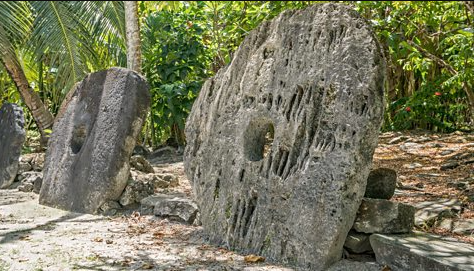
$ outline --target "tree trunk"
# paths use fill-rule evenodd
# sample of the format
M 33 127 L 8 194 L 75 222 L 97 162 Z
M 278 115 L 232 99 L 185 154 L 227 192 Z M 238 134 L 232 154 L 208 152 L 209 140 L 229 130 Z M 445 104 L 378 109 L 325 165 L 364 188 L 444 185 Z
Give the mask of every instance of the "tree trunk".
M 127 50 L 127 68 L 131 69 L 141 74 L 141 47 L 138 14 L 137 1 L 124 1 L 125 19 L 126 38 Z
M 48 110 L 41 99 L 37 92 L 33 91 L 29 85 L 27 79 L 21 66 L 17 60 L 16 57 L 11 55 L 11 53 L 3 53 L 2 56 L 2 62 L 7 71 L 13 80 L 21 96 L 23 101 L 26 105 L 30 111 L 34 119 L 39 131 L 41 135 L 41 140 L 43 145 L 46 144 L 48 139 L 47 134 L 45 131 L 47 129 L 51 129 L 53 125 L 54 119 L 52 115 Z

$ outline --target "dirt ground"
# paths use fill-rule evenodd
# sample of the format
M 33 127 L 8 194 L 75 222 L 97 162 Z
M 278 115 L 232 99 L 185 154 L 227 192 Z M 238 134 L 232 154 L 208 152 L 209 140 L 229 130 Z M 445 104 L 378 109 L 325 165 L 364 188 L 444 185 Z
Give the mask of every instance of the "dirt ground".
M 152 216 L 141 216 L 138 212 L 110 217 L 73 213 L 50 208 L 38 204 L 38 196 L 33 193 L 26 193 L 12 190 L 0 190 L 0 270 L 161 270 L 294 270 L 265 262 L 255 262 L 255 260 L 219 247 L 208 245 L 202 234 L 202 228 Z M 444 135 L 419 132 L 410 133 L 385 133 L 380 136 L 379 145 L 375 151 L 373 168 L 384 167 L 391 168 L 397 171 L 400 191 L 392 200 L 411 203 L 440 198 L 455 198 L 462 202 L 463 209 L 459 214 L 458 219 L 474 218 L 474 180 L 474 163 L 470 163 L 474 154 L 474 134 L 457 133 Z M 171 189 L 191 195 L 191 188 L 184 175 L 182 162 L 177 162 L 175 158 L 172 163 L 154 163 L 155 171 L 173 173 L 179 176 L 180 186 Z M 455 236 L 461 241 L 474 243 L 473 235 Z M 420 230 L 429 231 L 452 236 L 452 233 L 433 228 Z M 459 182 L 469 183 L 460 187 Z M 444 169 L 448 163 L 452 165 Z

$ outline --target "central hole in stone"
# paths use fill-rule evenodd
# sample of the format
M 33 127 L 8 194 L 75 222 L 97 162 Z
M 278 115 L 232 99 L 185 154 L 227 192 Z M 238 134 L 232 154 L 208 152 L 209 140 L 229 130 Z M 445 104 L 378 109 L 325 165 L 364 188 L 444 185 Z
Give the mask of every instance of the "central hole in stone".
M 81 124 L 74 127 L 71 143 L 71 149 L 73 153 L 73 154 L 77 154 L 81 149 L 83 145 L 87 134 L 86 131 L 86 126 L 85 124 Z
M 255 120 L 251 121 L 246 130 L 244 136 L 244 152 L 246 157 L 251 161 L 259 161 L 267 157 L 271 150 L 274 138 L 274 125 L 268 120 Z

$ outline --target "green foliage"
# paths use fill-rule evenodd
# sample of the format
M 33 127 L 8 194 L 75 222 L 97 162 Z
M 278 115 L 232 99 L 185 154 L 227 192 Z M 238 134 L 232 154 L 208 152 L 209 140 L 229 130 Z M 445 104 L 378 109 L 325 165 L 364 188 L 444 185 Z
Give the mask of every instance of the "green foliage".
M 469 101 L 468 94 L 473 93 L 474 71 L 474 44 L 472 18 L 461 1 L 441 2 L 428 1 L 420 2 L 396 1 L 363 1 L 356 4 L 355 8 L 372 23 L 377 34 L 384 47 L 388 62 L 389 71 L 388 94 L 388 101 L 389 106 L 386 112 L 384 129 L 391 130 L 421 128 L 447 132 L 459 129 L 472 129 L 472 125 L 474 109 L 474 101 Z M 432 96 L 436 92 L 442 93 L 442 96 Z M 403 108 L 411 108 L 410 112 L 404 111 Z
M 155 145 L 162 142 L 171 137 L 180 145 L 184 145 L 185 141 L 184 134 L 184 126 L 186 118 L 190 111 L 192 104 L 200 89 L 204 78 L 208 76 L 206 68 L 209 62 L 204 46 L 201 41 L 202 29 L 198 24 L 194 24 L 191 16 L 184 12 L 172 12 L 164 11 L 151 13 L 144 19 L 142 27 L 142 37 L 143 71 L 151 87 L 152 101 L 152 106 L 149 123 L 151 127 L 152 139 Z

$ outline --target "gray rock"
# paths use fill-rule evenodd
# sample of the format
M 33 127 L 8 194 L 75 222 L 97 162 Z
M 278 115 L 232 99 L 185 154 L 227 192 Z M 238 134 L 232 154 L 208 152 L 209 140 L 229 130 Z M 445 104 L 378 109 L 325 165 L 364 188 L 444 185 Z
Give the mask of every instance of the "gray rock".
M 116 214 L 121 210 L 121 206 L 118 202 L 114 201 L 108 201 L 101 205 L 99 209 L 102 214 L 106 216 L 112 216 Z
M 30 183 L 23 183 L 18 186 L 18 190 L 22 192 L 32 192 L 34 188 L 34 184 Z
M 191 200 L 187 198 L 185 194 L 179 193 L 161 194 L 157 193 L 153 195 L 148 197 L 141 200 L 141 214 L 148 214 L 151 212 L 158 216 L 170 217 L 176 219 L 192 224 L 195 220 L 198 215 L 198 209 L 196 203 Z
M 380 199 L 374 199 L 364 198 L 361 204 L 356 217 L 353 228 L 358 232 L 369 233 L 406 233 L 411 232 L 414 225 L 414 219 L 415 209 L 413 206 L 397 202 Z
M 370 234 L 358 233 L 354 231 L 350 231 L 347 236 L 344 244 L 344 248 L 346 248 L 349 252 L 354 253 L 358 253 L 371 252 L 372 248 L 369 240 Z
M 364 197 L 370 198 L 381 199 L 389 199 L 393 197 L 397 183 L 397 174 L 395 170 L 387 168 L 378 168 L 371 171 L 368 178 L 367 183 L 366 191 L 365 192 Z
M 31 171 L 33 169 L 30 163 L 26 162 L 24 162 L 20 160 L 18 168 L 17 175 L 19 175 L 25 172 Z
M 419 163 L 412 163 L 410 164 L 406 164 L 402 166 L 409 169 L 413 169 L 423 167 L 423 165 Z
M 377 262 L 381 264 L 390 266 L 391 270 L 396 271 L 414 270 L 421 271 L 449 271 L 474 270 L 474 246 L 454 240 L 446 240 L 434 235 L 418 232 L 413 234 L 389 235 L 373 234 L 369 239 L 374 250 Z
M 131 167 L 132 167 L 139 171 L 147 173 L 154 173 L 154 170 L 150 163 L 142 156 L 140 155 L 135 155 L 131 157 L 130 162 Z
M 388 144 L 397 144 L 408 139 L 410 139 L 406 136 L 401 136 L 394 138 L 389 141 Z
M 232 249 L 264 256 L 271 260 L 288 263 L 304 270 L 322 270 L 339 260 L 346 236 L 351 227 L 364 192 L 383 114 L 383 87 L 385 68 L 380 48 L 367 23 L 355 12 L 342 4 L 326 3 L 297 11 L 286 11 L 271 21 L 265 22 L 249 34 L 236 52 L 232 62 L 205 83 L 186 123 L 187 144 L 184 156 L 185 168 L 200 208 L 202 225 L 211 242 L 226 245 Z
M 155 204 L 154 209 L 154 214 L 157 216 L 162 216 L 166 217 L 177 218 L 185 222 L 192 224 L 194 221 L 198 212 L 198 208 L 195 202 L 187 198 L 183 198 L 173 197 L 159 201 Z
M 327 271 L 378 271 L 383 270 L 383 266 L 379 265 L 378 263 L 372 262 L 362 262 L 346 260 L 345 259 L 336 263 L 330 267 Z
M 158 202 L 177 197 L 178 198 L 186 198 L 186 195 L 182 193 L 172 193 L 164 194 L 156 193 L 152 195 L 145 198 L 140 201 L 140 213 L 143 214 L 153 214 L 154 212 L 154 208 L 157 203 Z
M 102 204 L 110 200 L 118 200 L 127 183 L 130 169 L 129 160 L 136 142 L 136 138 L 141 130 L 142 124 L 150 105 L 150 94 L 145 79 L 133 71 L 121 68 L 112 68 L 107 70 L 90 74 L 73 88 L 63 103 L 53 128 L 46 155 L 43 184 L 40 193 L 39 202 L 44 205 L 77 212 L 96 213 Z
M 41 193 L 40 192 L 40 191 L 42 184 L 42 179 L 43 181 L 42 177 L 38 177 L 40 178 L 36 178 L 33 183 L 34 189 L 33 187 L 33 192 L 37 194 Z
M 152 184 L 148 182 L 144 182 L 132 180 L 130 180 L 127 185 L 122 195 L 121 196 L 119 201 L 122 206 L 128 206 L 133 204 L 138 203 L 144 198 L 148 197 L 154 193 L 154 189 Z
M 167 187 L 175 187 L 179 185 L 179 180 L 177 176 L 172 174 L 158 174 L 156 175 L 159 180 L 167 184 L 166 188 Z
M 443 156 L 451 154 L 455 152 L 455 150 L 449 149 L 447 150 L 446 150 L 440 153 L 441 156 Z
M 453 169 L 461 165 L 460 164 L 459 162 L 448 162 L 446 163 L 442 165 L 441 164 L 440 170 L 444 171 L 446 170 Z
M 415 225 L 420 226 L 422 225 L 431 226 L 438 221 L 440 221 L 444 218 L 454 217 L 455 215 L 461 211 L 461 203 L 456 199 L 441 199 L 434 201 L 427 201 L 414 204 L 415 209 L 416 207 L 415 218 Z
M 23 144 L 25 140 L 24 117 L 22 108 L 15 104 L 7 103 L 3 103 L 0 109 L 0 188 L 6 188 L 13 183 L 17 174 L 21 150 Z

